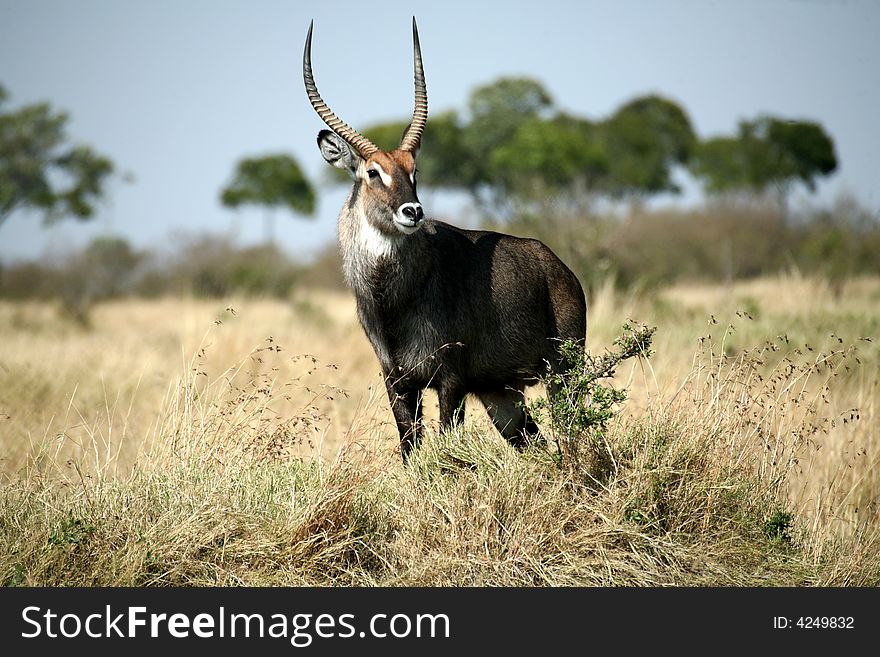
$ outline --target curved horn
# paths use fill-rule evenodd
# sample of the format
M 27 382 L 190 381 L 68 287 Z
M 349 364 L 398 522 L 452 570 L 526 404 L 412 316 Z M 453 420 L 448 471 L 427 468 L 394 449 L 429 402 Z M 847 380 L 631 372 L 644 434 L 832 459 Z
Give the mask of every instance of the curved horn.
M 355 149 L 365 159 L 380 149 L 341 120 L 327 105 L 320 96 L 314 80 L 311 64 L 311 46 L 313 27 L 313 21 L 311 21 L 305 45 L 303 57 L 303 77 L 308 97 L 314 109 L 327 126 L 341 137 Z
M 412 152 L 418 149 L 427 118 L 428 112 L 428 101 L 417 26 L 415 16 L 413 18 L 414 79 L 415 83 L 415 104 L 412 121 L 401 141 L 400 149 Z

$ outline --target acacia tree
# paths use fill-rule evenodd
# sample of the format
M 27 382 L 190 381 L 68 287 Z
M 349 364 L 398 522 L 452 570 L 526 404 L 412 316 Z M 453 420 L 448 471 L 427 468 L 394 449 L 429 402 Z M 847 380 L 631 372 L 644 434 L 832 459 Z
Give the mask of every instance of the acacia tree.
M 94 216 L 96 203 L 103 197 L 105 182 L 114 170 L 114 162 L 85 145 L 71 144 L 66 131 L 69 115 L 65 112 L 55 112 L 47 102 L 29 105 L 10 111 L 5 106 L 8 99 L 8 92 L 0 84 L 0 227 L 16 210 L 29 209 L 42 212 L 44 223 L 49 224 L 67 216 L 86 221 Z
M 244 158 L 238 162 L 231 182 L 222 189 L 220 198 L 223 205 L 232 208 L 237 208 L 243 205 L 253 205 L 262 207 L 266 209 L 265 238 L 267 243 L 274 243 L 274 209 L 285 209 L 299 215 L 310 216 L 315 212 L 315 191 L 294 157 L 286 154 L 275 154 L 256 158 Z
M 505 185 L 498 179 L 497 169 L 492 160 L 497 150 L 510 143 L 524 126 L 534 126 L 552 114 L 553 98 L 539 82 L 526 78 L 501 78 L 494 82 L 477 88 L 470 95 L 468 104 L 469 120 L 463 127 L 462 140 L 473 162 L 469 184 L 469 190 L 478 202 L 483 202 L 484 209 L 488 204 L 498 205 L 504 197 Z
M 679 189 L 672 179 L 672 171 L 675 166 L 687 164 L 697 140 L 686 112 L 674 102 L 656 95 L 651 95 L 637 98 L 625 104 L 600 125 L 610 167 L 606 181 L 608 194 L 618 198 L 631 197 L 641 197 L 664 192 L 679 193 Z
M 775 194 L 779 202 L 784 205 L 795 184 L 802 183 L 811 191 L 815 190 L 817 178 L 831 174 L 838 167 L 833 141 L 819 124 L 813 122 L 787 120 L 764 115 L 755 120 L 740 122 L 737 136 L 710 139 L 698 145 L 691 164 L 691 171 L 703 184 L 706 191 L 713 195 L 745 193 L 756 196 Z

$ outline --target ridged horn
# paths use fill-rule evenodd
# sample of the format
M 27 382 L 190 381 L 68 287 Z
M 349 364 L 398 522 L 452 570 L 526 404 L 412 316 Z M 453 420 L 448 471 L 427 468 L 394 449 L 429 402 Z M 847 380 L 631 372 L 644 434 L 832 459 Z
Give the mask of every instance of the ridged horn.
M 303 77 L 308 97 L 314 109 L 327 126 L 347 142 L 365 159 L 379 150 L 379 148 L 340 119 L 328 106 L 321 97 L 316 86 L 311 65 L 311 46 L 313 30 L 313 21 L 311 21 L 305 44 L 303 59 Z
M 415 17 L 413 17 L 413 40 L 414 62 L 415 102 L 413 117 L 411 122 L 401 141 L 400 148 L 402 150 L 413 152 L 418 149 L 427 118 L 428 112 L 428 101 L 417 26 Z

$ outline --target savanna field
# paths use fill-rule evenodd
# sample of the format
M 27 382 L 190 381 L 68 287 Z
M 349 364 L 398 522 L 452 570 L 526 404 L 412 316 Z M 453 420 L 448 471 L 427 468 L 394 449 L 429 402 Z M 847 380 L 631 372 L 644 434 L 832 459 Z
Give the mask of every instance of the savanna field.
M 624 324 L 640 322 L 655 328 L 650 356 L 627 359 L 617 367 L 612 386 L 628 395 L 614 407 L 606 429 L 586 439 L 585 458 L 573 461 L 560 455 L 558 437 L 548 428 L 548 443 L 518 454 L 494 432 L 479 404 L 469 404 L 466 424 L 447 435 L 437 434 L 434 398 L 427 396 L 428 430 L 422 447 L 404 468 L 379 368 L 347 293 L 299 289 L 287 300 L 230 297 L 221 301 L 181 297 L 108 301 L 93 307 L 88 328 L 71 319 L 50 302 L 3 302 L 0 307 L 0 582 L 27 586 L 332 585 L 877 586 L 880 579 L 880 279 L 866 276 L 831 285 L 823 280 L 793 275 L 724 284 L 692 284 L 628 293 L 601 286 L 590 301 L 587 350 L 597 356 L 613 348 Z

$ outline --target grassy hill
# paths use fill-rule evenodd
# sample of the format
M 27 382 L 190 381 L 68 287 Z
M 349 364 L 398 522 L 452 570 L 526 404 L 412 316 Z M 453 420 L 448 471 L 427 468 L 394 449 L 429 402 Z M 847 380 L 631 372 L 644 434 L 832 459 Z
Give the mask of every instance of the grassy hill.
M 880 278 L 853 279 L 840 286 L 794 276 L 721 285 L 682 285 L 642 295 L 617 293 L 610 284 L 597 292 L 589 310 L 589 351 L 603 354 L 631 318 L 657 327 L 651 359 L 629 359 L 617 368 L 614 385 L 628 394 L 603 433 L 575 437 L 590 457 L 575 461 L 560 459 L 552 426 L 549 443 L 519 455 L 495 434 L 478 404 L 469 405 L 467 423 L 453 434 L 437 435 L 435 404 L 427 403 L 429 430 L 422 448 L 405 468 L 396 453 L 396 434 L 375 358 L 356 321 L 352 298 L 342 293 L 302 291 L 289 301 L 239 298 L 220 303 L 186 298 L 114 301 L 93 308 L 91 329 L 84 329 L 47 303 L 0 303 L 0 580 L 7 585 L 648 585 L 877 585 L 880 581 L 880 416 Z

